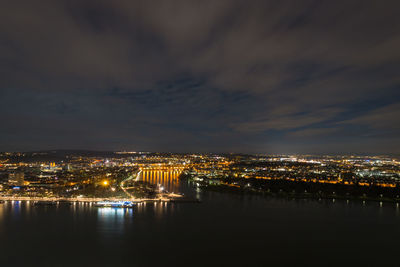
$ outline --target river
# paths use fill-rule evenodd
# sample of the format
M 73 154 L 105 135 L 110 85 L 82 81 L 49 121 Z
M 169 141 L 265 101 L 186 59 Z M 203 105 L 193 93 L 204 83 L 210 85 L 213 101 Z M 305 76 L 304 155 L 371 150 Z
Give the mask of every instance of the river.
M 7 202 L 0 205 L 0 240 L 1 266 L 399 266 L 398 247 L 400 236 L 400 210 L 393 204 L 366 203 L 338 201 L 292 200 L 197 191 L 188 182 L 181 182 L 179 190 L 197 195 L 203 203 L 166 203 L 142 204 L 132 209 L 97 208 L 87 204 L 81 204 L 50 206 L 34 206 L 26 202 Z

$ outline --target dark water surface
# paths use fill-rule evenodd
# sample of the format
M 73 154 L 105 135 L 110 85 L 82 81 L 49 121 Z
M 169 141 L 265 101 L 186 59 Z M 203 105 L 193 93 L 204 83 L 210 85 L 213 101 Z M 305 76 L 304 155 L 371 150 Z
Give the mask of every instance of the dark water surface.
M 399 248 L 400 236 L 400 210 L 393 204 L 384 204 L 382 208 L 376 203 L 339 202 L 325 201 L 273 199 L 269 198 L 204 192 L 199 194 L 203 202 L 199 204 L 192 203 L 170 204 L 146 204 L 130 209 L 95 208 L 88 204 L 62 205 L 55 207 L 39 207 L 23 202 L 7 202 L 0 205 L 0 266 L 400 266 Z

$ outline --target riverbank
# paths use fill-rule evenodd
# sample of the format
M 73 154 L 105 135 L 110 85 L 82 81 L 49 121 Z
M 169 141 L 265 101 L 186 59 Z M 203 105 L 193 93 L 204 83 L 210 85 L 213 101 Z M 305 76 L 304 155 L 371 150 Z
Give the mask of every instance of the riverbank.
M 183 203 L 190 203 L 188 202 L 194 203 L 194 202 L 198 203 L 201 202 L 197 199 L 192 199 L 183 197 L 165 198 L 151 198 L 153 199 L 145 198 L 72 198 L 50 197 L 29 197 L 7 196 L 0 196 L 0 201 L 21 201 L 44 202 L 67 202 L 90 203 L 95 203 L 105 201 L 120 202 L 124 202 L 128 201 L 134 203 L 149 203 L 160 202 Z
M 320 200 L 325 199 L 351 201 L 387 203 L 393 203 L 399 206 L 400 202 L 400 196 L 394 191 L 385 190 L 377 191 L 373 188 L 351 188 L 348 186 L 334 185 L 316 186 L 312 184 L 300 182 L 275 182 L 271 181 L 265 182 L 256 181 L 257 185 L 248 180 L 244 181 L 239 181 L 235 180 L 235 182 L 229 181 L 224 181 L 218 184 L 198 183 L 198 185 L 202 190 L 225 193 L 230 193 L 248 195 L 260 195 L 268 197 L 272 197 L 292 199 L 309 199 Z

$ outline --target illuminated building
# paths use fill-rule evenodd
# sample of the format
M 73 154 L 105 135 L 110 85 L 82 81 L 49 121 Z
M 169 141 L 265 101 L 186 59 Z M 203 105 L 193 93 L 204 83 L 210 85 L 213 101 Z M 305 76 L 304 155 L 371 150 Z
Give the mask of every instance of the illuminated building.
M 14 184 L 18 186 L 20 186 L 24 185 L 24 179 L 25 177 L 24 172 L 13 172 L 15 173 L 10 173 L 9 176 L 8 182 Z

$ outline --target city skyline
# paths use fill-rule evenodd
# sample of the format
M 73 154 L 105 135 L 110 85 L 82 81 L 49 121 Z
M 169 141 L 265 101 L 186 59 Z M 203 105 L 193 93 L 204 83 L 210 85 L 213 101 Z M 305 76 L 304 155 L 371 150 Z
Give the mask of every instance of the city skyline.
M 25 151 L 59 149 L 168 151 L 179 152 L 338 154 L 398 154 L 400 146 L 400 105 L 399 74 L 400 67 L 398 1 L 352 1 L 341 2 L 309 1 L 286 3 L 279 1 L 176 1 L 154 5 L 141 1 L 120 2 L 98 1 L 46 1 L 40 5 L 22 0 L 23 5 L 7 0 L 0 12 L 0 111 L 2 115 L 0 137 L 0 151 Z

